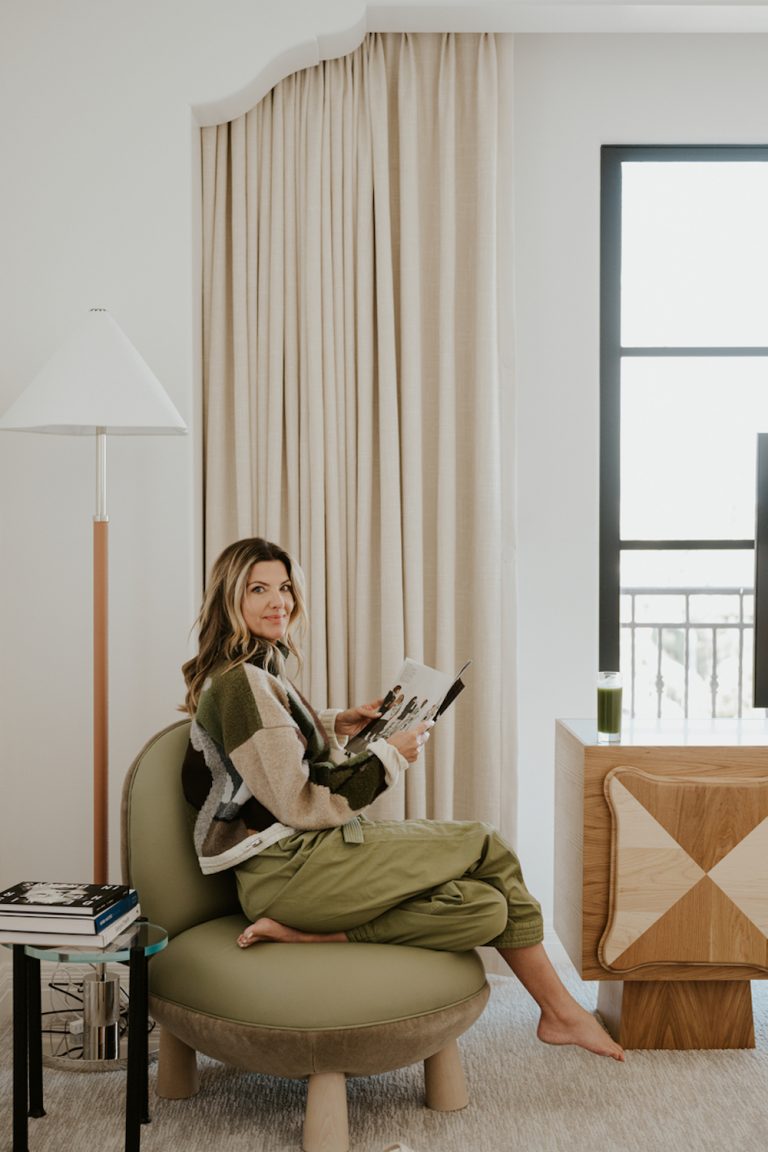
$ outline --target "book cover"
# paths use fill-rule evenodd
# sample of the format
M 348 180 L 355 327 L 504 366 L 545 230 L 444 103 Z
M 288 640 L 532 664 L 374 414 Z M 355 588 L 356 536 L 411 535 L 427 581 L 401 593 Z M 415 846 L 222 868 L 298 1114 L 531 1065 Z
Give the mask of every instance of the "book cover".
M 140 914 L 140 907 L 138 903 L 121 917 L 111 923 L 102 932 L 82 933 L 68 931 L 68 922 L 62 918 L 62 931 L 36 931 L 22 927 L 12 930 L 0 930 L 0 944 L 26 943 L 42 948 L 55 946 L 93 948 L 105 947 L 110 944 L 136 920 Z
M 467 661 L 454 677 L 413 660 L 406 658 L 397 675 L 394 684 L 385 695 L 380 711 L 381 715 L 367 724 L 357 735 L 349 739 L 346 746 L 347 754 L 362 753 L 373 740 L 389 738 L 394 733 L 408 729 L 425 720 L 437 721 L 464 688 L 462 676 L 472 661 Z
M 95 915 L 128 896 L 132 890 L 127 885 L 45 881 L 24 881 L 0 891 L 0 913 L 11 911 L 69 915 Z
M 87 912 L 80 914 L 69 911 L 63 916 L 59 910 L 48 913 L 39 913 L 21 908 L 5 911 L 0 910 L 0 930 L 62 931 L 87 934 L 98 933 L 138 904 L 138 891 L 131 888 L 125 897 L 117 901 L 102 911 L 94 914 Z

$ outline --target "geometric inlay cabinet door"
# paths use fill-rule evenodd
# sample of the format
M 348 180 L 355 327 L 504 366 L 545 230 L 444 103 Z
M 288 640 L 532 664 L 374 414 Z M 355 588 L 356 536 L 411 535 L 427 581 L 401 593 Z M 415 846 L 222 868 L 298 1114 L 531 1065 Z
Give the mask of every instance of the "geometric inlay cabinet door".
M 613 973 L 629 972 L 659 963 L 743 965 L 768 969 L 768 777 L 734 778 L 659 776 L 630 766 L 613 768 L 605 777 L 604 788 L 611 816 L 611 859 L 608 922 L 597 951 L 602 966 Z

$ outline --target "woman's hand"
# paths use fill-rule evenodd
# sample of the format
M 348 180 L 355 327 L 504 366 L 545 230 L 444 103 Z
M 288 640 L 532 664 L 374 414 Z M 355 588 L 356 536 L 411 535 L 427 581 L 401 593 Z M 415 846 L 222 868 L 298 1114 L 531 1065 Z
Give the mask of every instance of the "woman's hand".
M 429 729 L 434 725 L 434 721 L 424 721 L 407 730 L 394 734 L 386 740 L 395 747 L 405 758 L 410 763 L 415 763 L 423 747 L 430 735 Z
M 335 721 L 335 732 L 338 737 L 350 737 L 355 735 L 372 720 L 381 717 L 380 709 L 383 699 L 379 699 L 371 703 L 348 709 L 337 714 Z

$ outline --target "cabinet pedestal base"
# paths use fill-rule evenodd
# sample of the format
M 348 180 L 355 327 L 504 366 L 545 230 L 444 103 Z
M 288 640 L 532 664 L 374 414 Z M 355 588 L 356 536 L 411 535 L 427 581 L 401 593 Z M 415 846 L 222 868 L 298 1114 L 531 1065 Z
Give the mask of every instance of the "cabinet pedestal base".
M 627 1049 L 661 1049 L 674 1050 L 755 1048 L 750 981 L 667 981 L 600 981 L 597 1009 L 613 1038 Z

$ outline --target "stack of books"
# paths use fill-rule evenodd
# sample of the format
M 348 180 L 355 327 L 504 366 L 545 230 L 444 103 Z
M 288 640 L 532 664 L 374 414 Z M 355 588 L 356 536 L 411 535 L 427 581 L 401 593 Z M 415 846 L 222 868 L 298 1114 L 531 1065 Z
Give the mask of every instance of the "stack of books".
M 59 945 L 63 946 L 104 947 L 110 944 L 138 918 L 140 911 L 137 891 L 125 885 L 28 881 L 19 883 L 0 891 L 0 944 L 27 943 L 45 947 Z

